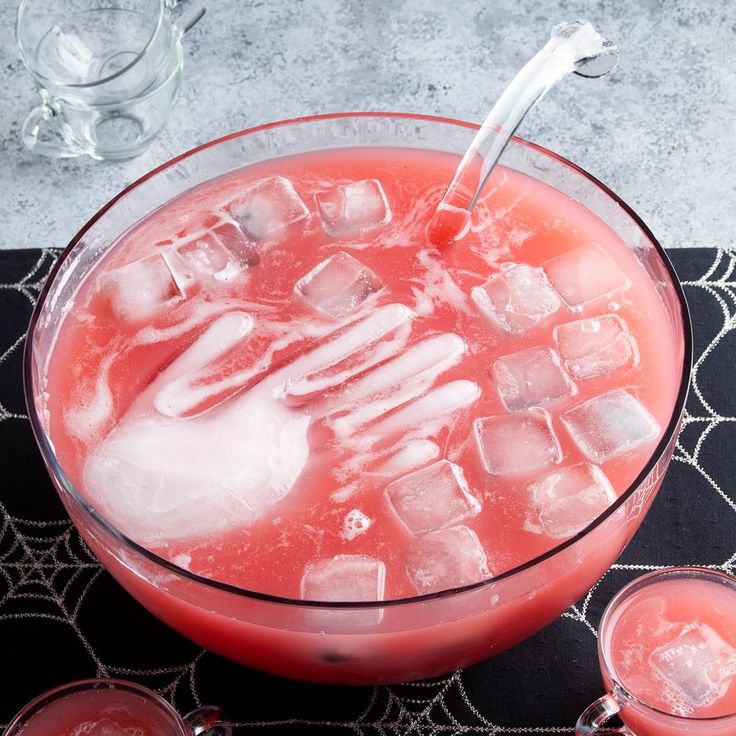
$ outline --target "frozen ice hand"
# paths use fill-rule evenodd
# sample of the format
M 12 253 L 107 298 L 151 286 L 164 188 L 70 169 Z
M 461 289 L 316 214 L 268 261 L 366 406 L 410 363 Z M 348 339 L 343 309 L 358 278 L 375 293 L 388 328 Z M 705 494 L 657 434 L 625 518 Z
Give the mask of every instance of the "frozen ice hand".
M 246 313 L 229 312 L 215 320 L 199 338 L 157 377 L 110 433 L 91 451 L 83 470 L 84 488 L 121 530 L 141 543 L 158 543 L 174 539 L 202 536 L 252 522 L 291 490 L 308 457 L 307 429 L 309 417 L 293 413 L 271 398 L 267 387 L 241 394 L 203 414 L 185 419 L 176 416 L 175 408 L 188 402 L 193 376 L 200 376 L 211 362 L 248 337 L 253 322 Z
M 309 450 L 306 439 L 308 418 L 294 415 L 258 394 L 249 392 L 208 413 L 185 420 L 155 414 L 127 415 L 90 455 L 84 467 L 84 486 L 115 524 L 140 543 L 159 543 L 167 540 L 210 535 L 236 526 L 250 523 L 289 492 L 306 462 Z

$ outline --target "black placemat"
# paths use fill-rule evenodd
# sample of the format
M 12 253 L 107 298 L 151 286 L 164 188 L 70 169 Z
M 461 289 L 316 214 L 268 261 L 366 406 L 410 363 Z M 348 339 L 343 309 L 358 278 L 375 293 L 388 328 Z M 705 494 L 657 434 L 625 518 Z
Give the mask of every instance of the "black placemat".
M 602 692 L 595 656 L 595 630 L 602 610 L 615 591 L 642 572 L 666 565 L 698 564 L 736 573 L 736 496 L 733 459 L 736 442 L 736 398 L 731 374 L 736 360 L 736 250 L 688 249 L 669 253 L 688 293 L 695 331 L 695 367 L 684 427 L 668 475 L 652 510 L 620 560 L 586 598 L 541 633 L 492 660 L 442 678 L 400 686 L 338 689 L 288 681 L 246 669 L 202 650 L 159 623 L 119 587 L 88 552 L 68 520 L 46 474 L 26 419 L 20 378 L 24 332 L 35 298 L 56 255 L 55 251 L 0 251 L 0 582 L 0 724 L 6 724 L 14 712 L 42 690 L 73 679 L 102 676 L 129 678 L 159 691 L 183 713 L 204 702 L 223 706 L 238 724 L 235 733 L 292 734 L 467 734 L 570 733 L 579 712 Z

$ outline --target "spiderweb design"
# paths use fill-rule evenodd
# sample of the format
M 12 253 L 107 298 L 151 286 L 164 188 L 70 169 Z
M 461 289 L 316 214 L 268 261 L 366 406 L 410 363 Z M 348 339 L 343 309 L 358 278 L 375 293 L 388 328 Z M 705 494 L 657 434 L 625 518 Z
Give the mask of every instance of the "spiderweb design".
M 602 692 L 595 656 L 595 632 L 602 610 L 615 591 L 643 572 L 670 565 L 698 564 L 736 574 L 736 497 L 732 459 L 736 440 L 736 392 L 730 390 L 736 347 L 736 250 L 690 249 L 670 253 L 688 294 L 695 330 L 695 363 L 687 409 L 672 465 L 656 502 L 623 556 L 579 603 L 539 634 L 489 661 L 434 680 L 397 686 L 366 688 L 337 688 L 291 682 L 249 670 L 202 650 L 158 622 L 126 594 L 102 568 L 82 542 L 64 512 L 46 474 L 27 421 L 20 380 L 24 332 L 35 301 L 58 251 L 0 251 L 0 426 L 1 469 L 0 504 L 0 728 L 26 702 L 46 688 L 74 679 L 99 676 L 129 678 L 160 692 L 183 713 L 201 703 L 214 703 L 226 709 L 237 723 L 236 734 L 356 734 L 363 736 L 458 734 L 501 736 L 516 734 L 570 734 L 578 713 Z

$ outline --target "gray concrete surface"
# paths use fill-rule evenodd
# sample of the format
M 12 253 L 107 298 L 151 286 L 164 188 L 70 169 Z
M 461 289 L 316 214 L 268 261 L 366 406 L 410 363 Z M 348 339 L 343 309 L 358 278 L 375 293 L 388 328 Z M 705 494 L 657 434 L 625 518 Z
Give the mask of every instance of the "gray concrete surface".
M 13 47 L 15 0 L 0 0 L 0 83 L 4 92 L 0 113 L 0 248 L 62 246 L 107 199 L 140 175 L 174 155 L 227 132 L 278 119 L 339 110 L 389 110 L 422 112 L 480 121 L 512 75 L 544 41 L 553 22 L 585 16 L 621 45 L 621 61 L 614 75 L 597 81 L 571 77 L 549 95 L 524 123 L 520 134 L 577 162 L 624 197 L 648 223 L 665 246 L 736 246 L 736 3 L 732 0 L 485 0 L 266 0 L 209 0 L 208 16 L 186 36 L 186 67 L 182 97 L 165 130 L 143 156 L 125 163 L 102 163 L 87 159 L 49 160 L 30 154 L 20 144 L 19 131 L 24 117 L 39 98 Z

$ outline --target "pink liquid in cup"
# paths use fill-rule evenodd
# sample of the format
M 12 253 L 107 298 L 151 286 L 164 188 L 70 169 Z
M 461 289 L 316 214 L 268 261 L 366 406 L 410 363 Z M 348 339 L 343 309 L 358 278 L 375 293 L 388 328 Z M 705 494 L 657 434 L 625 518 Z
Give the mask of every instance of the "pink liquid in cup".
M 183 719 L 156 693 L 134 683 L 120 680 L 100 679 L 69 683 L 43 694 L 27 705 L 9 724 L 3 736 L 194 736 L 201 733 L 210 736 L 231 736 L 231 727 L 218 708 L 206 707 L 192 712 Z
M 77 692 L 50 704 L 41 710 L 18 731 L 18 736 L 178 736 L 181 732 L 167 717 L 160 714 L 157 707 L 138 695 L 126 692 L 94 691 Z
M 719 736 L 736 733 L 736 579 L 721 573 L 695 568 L 675 568 L 641 578 L 630 585 L 609 605 L 599 632 L 600 655 L 604 682 L 613 695 L 603 698 L 636 736 L 677 736 L 704 734 Z M 578 734 L 594 733 L 578 724 Z

